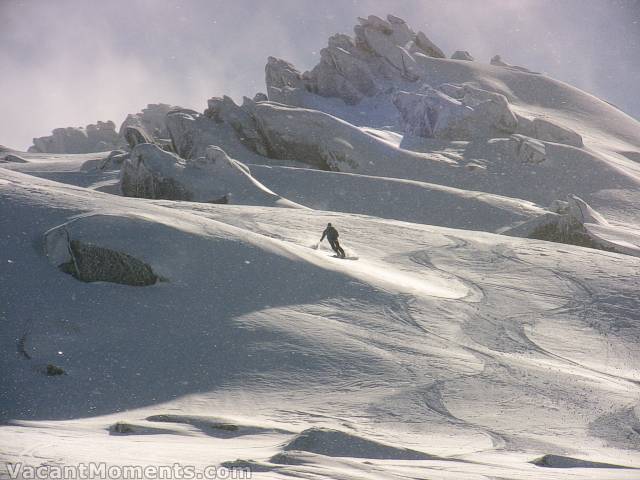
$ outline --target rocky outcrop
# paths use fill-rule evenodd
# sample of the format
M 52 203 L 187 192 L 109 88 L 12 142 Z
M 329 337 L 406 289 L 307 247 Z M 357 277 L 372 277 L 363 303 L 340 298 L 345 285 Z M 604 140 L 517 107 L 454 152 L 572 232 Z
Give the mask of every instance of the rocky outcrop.
M 111 121 L 104 122 L 100 121 L 95 124 L 91 124 L 84 127 L 77 127 L 58 128 L 52 131 L 52 135 L 33 139 L 34 145 L 29 148 L 29 152 L 44 153 L 68 153 L 72 154 L 77 153 L 88 153 L 108 151 L 118 147 L 122 143 L 115 129 L 115 124 Z
M 153 139 L 140 127 L 130 125 L 125 128 L 124 133 L 124 137 L 131 150 L 137 145 L 143 143 L 153 143 Z
M 150 104 L 140 112 L 128 115 L 121 125 L 119 131 L 119 135 L 124 139 L 127 131 L 127 127 L 136 127 L 139 131 L 144 132 L 145 136 L 151 139 L 167 139 L 169 136 L 166 124 L 166 115 L 176 107 L 166 104 L 160 103 L 158 104 Z
M 70 238 L 71 234 L 64 224 L 45 233 L 45 247 L 47 256 L 50 262 L 61 270 L 84 282 L 95 282 L 100 281 L 135 286 L 145 286 L 155 284 L 159 279 L 150 266 L 130 255 L 101 246 Z
M 467 51 L 458 50 L 452 54 L 451 59 L 458 60 L 470 61 L 474 61 L 475 60 L 473 56 Z
M 296 104 L 301 103 L 294 97 L 299 97 L 305 90 L 305 86 L 300 73 L 292 64 L 281 59 L 270 56 L 265 67 L 265 78 L 267 90 L 267 95 L 269 100 L 281 103 Z
M 316 111 L 269 103 L 259 103 L 246 106 L 254 119 L 271 157 L 283 160 L 293 160 L 305 163 L 322 170 L 345 171 L 355 171 L 364 160 L 366 153 L 366 143 L 371 143 L 370 137 L 356 128 L 329 115 Z M 363 141 L 362 148 L 356 148 L 354 141 L 358 144 Z
M 266 157 L 269 153 L 264 140 L 258 129 L 256 122 L 253 118 L 246 110 L 235 104 L 230 97 L 226 96 L 221 98 L 215 97 L 208 100 L 208 108 L 204 114 L 219 123 L 225 122 L 233 128 L 239 140 L 250 149 L 261 155 Z M 245 105 L 254 102 L 245 97 Z
M 637 231 L 628 229 L 624 227 L 611 225 L 606 219 L 592 208 L 582 199 L 574 195 L 569 195 L 566 201 L 554 201 L 549 212 L 502 233 L 508 235 L 550 241 L 621 253 L 634 256 L 640 256 L 640 236 Z
M 206 150 L 211 145 L 216 145 L 221 147 L 233 157 L 241 158 L 246 161 L 261 161 L 262 157 L 246 146 L 249 142 L 240 140 L 238 130 L 224 120 L 227 115 L 217 116 L 212 110 L 208 110 L 206 115 L 187 109 L 175 109 L 167 115 L 167 127 L 169 131 L 172 146 L 171 151 L 186 159 L 194 159 L 206 156 Z
M 425 85 L 417 92 L 397 92 L 393 98 L 394 104 L 400 112 L 405 133 L 416 136 L 454 140 L 467 140 L 480 137 L 492 138 L 515 132 L 517 125 L 517 119 L 509 106 L 507 99 L 501 94 L 484 90 L 468 85 L 461 86 L 447 85 L 443 87 L 450 95 Z
M 513 150 L 512 156 L 516 158 L 519 162 L 526 164 L 538 164 L 542 162 L 546 159 L 546 148 L 544 143 L 538 140 L 523 135 L 516 134 L 511 135 L 509 145 Z
M 399 81 L 417 81 L 422 73 L 422 67 L 418 60 L 422 57 L 445 58 L 444 53 L 422 32 L 416 33 L 408 27 L 405 21 L 389 14 L 386 20 L 373 16 L 358 19 L 359 24 L 354 27 L 355 37 L 339 34 L 331 37 L 326 48 L 321 50 L 319 64 L 310 71 L 302 74 L 287 62 L 270 57 L 266 69 L 266 80 L 269 100 L 296 106 L 304 106 L 304 97 L 308 91 L 322 96 L 340 98 L 348 104 L 356 104 L 366 97 L 377 95 Z
M 538 117 L 531 119 L 518 114 L 518 125 L 517 132 L 540 140 L 568 145 L 578 147 L 584 147 L 582 136 L 573 130 L 546 119 Z
M 135 147 L 129 159 L 124 162 L 121 173 L 121 191 L 126 196 L 159 199 L 191 201 L 211 203 L 223 203 L 277 206 L 297 206 L 291 202 L 282 199 L 254 179 L 245 165 L 231 158 L 220 148 L 213 146 L 207 148 L 205 157 L 185 160 L 152 144 L 140 144 Z

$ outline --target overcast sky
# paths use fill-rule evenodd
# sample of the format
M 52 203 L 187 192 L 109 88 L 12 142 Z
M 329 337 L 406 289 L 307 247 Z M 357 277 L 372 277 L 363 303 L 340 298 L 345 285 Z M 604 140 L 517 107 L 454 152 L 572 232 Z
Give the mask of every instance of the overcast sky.
M 268 55 L 285 58 L 302 70 L 314 67 L 329 36 L 339 32 L 351 34 L 357 16 L 396 14 L 407 21 L 415 31 L 422 30 L 449 55 L 456 49 L 468 50 L 477 60 L 486 63 L 495 54 L 501 54 L 505 61 L 540 71 L 584 89 L 612 103 L 640 119 L 640 0 L 109 0 L 0 0 L 0 144 L 22 149 L 30 145 L 32 137 L 46 135 L 55 127 L 78 126 L 110 119 L 120 125 L 127 113 L 137 112 L 148 103 L 164 102 L 203 110 L 209 97 L 227 94 L 236 99 L 264 90 L 264 65 Z

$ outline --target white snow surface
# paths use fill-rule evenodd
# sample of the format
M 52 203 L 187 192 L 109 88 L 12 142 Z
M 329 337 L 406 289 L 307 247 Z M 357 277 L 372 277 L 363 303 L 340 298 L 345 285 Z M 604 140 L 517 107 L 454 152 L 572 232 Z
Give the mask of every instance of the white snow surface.
M 636 479 L 640 478 L 640 217 L 640 124 L 603 101 L 553 79 L 496 61 L 493 65 L 447 59 L 423 33 L 414 34 L 401 19 L 362 19 L 355 35 L 381 58 L 344 36 L 334 36 L 312 81 L 333 81 L 314 93 L 303 88 L 306 77 L 286 62 L 270 58 L 267 70 L 270 93 L 293 104 L 248 100 L 239 108 L 227 97 L 211 99 L 209 114 L 177 109 L 166 115 L 167 132 L 182 159 L 147 143 L 131 153 L 47 154 L 0 149 L 0 366 L 0 479 L 15 465 L 58 466 L 102 461 L 111 466 L 214 465 L 248 468 L 257 479 Z M 457 100 L 460 91 L 495 100 L 488 112 L 507 126 L 456 140 L 404 134 L 394 94 L 423 92 L 425 84 Z M 45 246 L 45 232 L 65 232 L 70 239 L 124 253 L 148 265 L 161 281 L 144 288 L 105 282 L 84 283 L 55 267 L 69 260 L 66 241 Z M 194 202 L 125 197 L 120 194 L 120 167 L 128 168 L 137 151 L 152 150 L 150 170 L 192 189 Z M 565 217 L 613 252 L 499 234 L 526 235 L 536 226 Z M 318 238 L 329 221 L 338 228 L 347 259 L 340 259 Z M 350 74 L 351 88 L 364 70 L 377 82 L 368 91 L 363 83 L 346 104 L 340 70 Z M 223 193 L 238 200 L 227 205 L 206 203 Z M 48 364 L 63 369 L 63 375 L 46 375 Z

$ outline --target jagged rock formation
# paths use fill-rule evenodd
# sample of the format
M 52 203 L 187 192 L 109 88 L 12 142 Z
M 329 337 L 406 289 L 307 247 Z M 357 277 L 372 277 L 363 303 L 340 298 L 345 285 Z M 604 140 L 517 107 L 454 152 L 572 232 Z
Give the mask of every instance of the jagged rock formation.
M 221 136 L 225 136 L 224 130 L 231 130 L 227 133 L 233 133 L 231 126 L 217 121 L 190 109 L 183 109 L 170 112 L 167 116 L 166 121 L 174 152 L 181 157 L 185 159 L 191 159 L 205 156 L 206 149 L 210 145 L 220 145 Z
M 236 105 L 230 97 L 225 96 L 221 98 L 214 97 L 208 100 L 208 109 L 203 113 L 208 117 L 219 123 L 225 122 L 233 128 L 239 140 L 250 149 L 263 156 L 270 156 L 265 141 L 260 131 L 256 121 L 247 110 Z M 244 101 L 244 105 L 255 103 L 245 97 Z
M 45 245 L 47 256 L 50 262 L 61 270 L 84 282 L 93 282 L 100 281 L 116 283 L 134 286 L 145 286 L 155 284 L 159 279 L 150 266 L 128 254 L 78 240 L 72 238 L 65 225 L 49 230 L 45 235 Z
M 449 95 L 425 85 L 417 92 L 397 92 L 392 99 L 401 114 L 405 133 L 416 136 L 440 138 L 451 140 L 465 140 L 481 137 L 491 138 L 514 132 L 517 126 L 517 119 L 509 107 L 508 101 L 503 95 L 466 85 L 462 86 L 446 85 L 444 89 Z
M 116 148 L 121 144 L 120 139 L 115 129 L 115 124 L 111 121 L 103 122 L 98 120 L 97 124 L 92 124 L 88 125 L 84 128 L 80 127 L 76 128 L 72 127 L 54 129 L 52 135 L 32 139 L 34 144 L 29 148 L 28 152 L 43 153 L 87 153 L 107 151 Z
M 165 104 L 151 104 L 138 113 L 128 115 L 117 132 L 113 121 L 100 122 L 88 125 L 84 128 L 66 127 L 53 130 L 52 135 L 33 139 L 34 145 L 29 148 L 29 152 L 42 153 L 85 153 L 102 152 L 124 147 L 128 145 L 132 148 L 143 140 L 162 143 L 162 139 L 168 139 L 169 135 L 166 124 L 166 114 L 176 107 Z M 134 128 L 137 132 L 133 134 L 130 128 Z
M 579 147 L 583 146 L 582 138 L 577 132 L 540 117 L 528 118 L 513 112 L 506 97 L 499 93 L 482 89 L 469 84 L 443 84 L 435 89 L 426 84 L 416 92 L 398 91 L 393 96 L 393 102 L 401 114 L 403 131 L 407 134 L 422 137 L 455 140 L 467 140 L 475 138 L 490 138 L 501 137 L 514 133 L 518 134 L 514 139 L 517 158 L 526 163 L 538 163 L 544 160 L 544 145 L 531 139 L 564 144 Z M 529 136 L 531 140 L 524 139 Z
M 451 59 L 458 60 L 471 61 L 475 61 L 474 57 L 467 51 L 459 50 L 452 54 Z
M 359 25 L 354 26 L 355 38 L 340 33 L 331 37 L 326 48 L 322 49 L 320 63 L 309 72 L 302 74 L 286 61 L 270 57 L 266 67 L 266 80 L 269 100 L 299 106 L 303 105 L 303 98 L 306 91 L 315 93 L 321 96 L 342 98 L 347 104 L 356 104 L 365 97 L 373 96 L 387 89 L 390 83 L 401 81 L 414 82 L 420 78 L 422 68 L 418 61 L 420 57 L 446 58 L 443 52 L 421 32 L 416 33 L 400 18 L 388 15 L 386 21 L 375 16 L 358 19 Z
M 205 157 L 185 160 L 152 144 L 139 144 L 133 150 L 129 159 L 124 162 L 121 175 L 121 191 L 126 196 L 159 199 L 192 201 L 212 203 L 295 206 L 292 202 L 284 200 L 251 177 L 249 170 L 244 164 L 232 159 L 219 147 L 208 146 Z

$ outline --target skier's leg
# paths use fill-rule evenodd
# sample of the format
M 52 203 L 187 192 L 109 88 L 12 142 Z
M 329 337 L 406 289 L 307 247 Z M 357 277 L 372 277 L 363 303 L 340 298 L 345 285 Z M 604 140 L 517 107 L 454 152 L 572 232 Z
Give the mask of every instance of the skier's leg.
M 343 258 L 347 257 L 346 256 L 344 251 L 337 240 L 336 241 L 336 253 Z
M 330 245 L 332 249 L 336 254 L 336 255 L 340 255 L 339 254 L 337 243 L 337 240 L 329 240 Z

